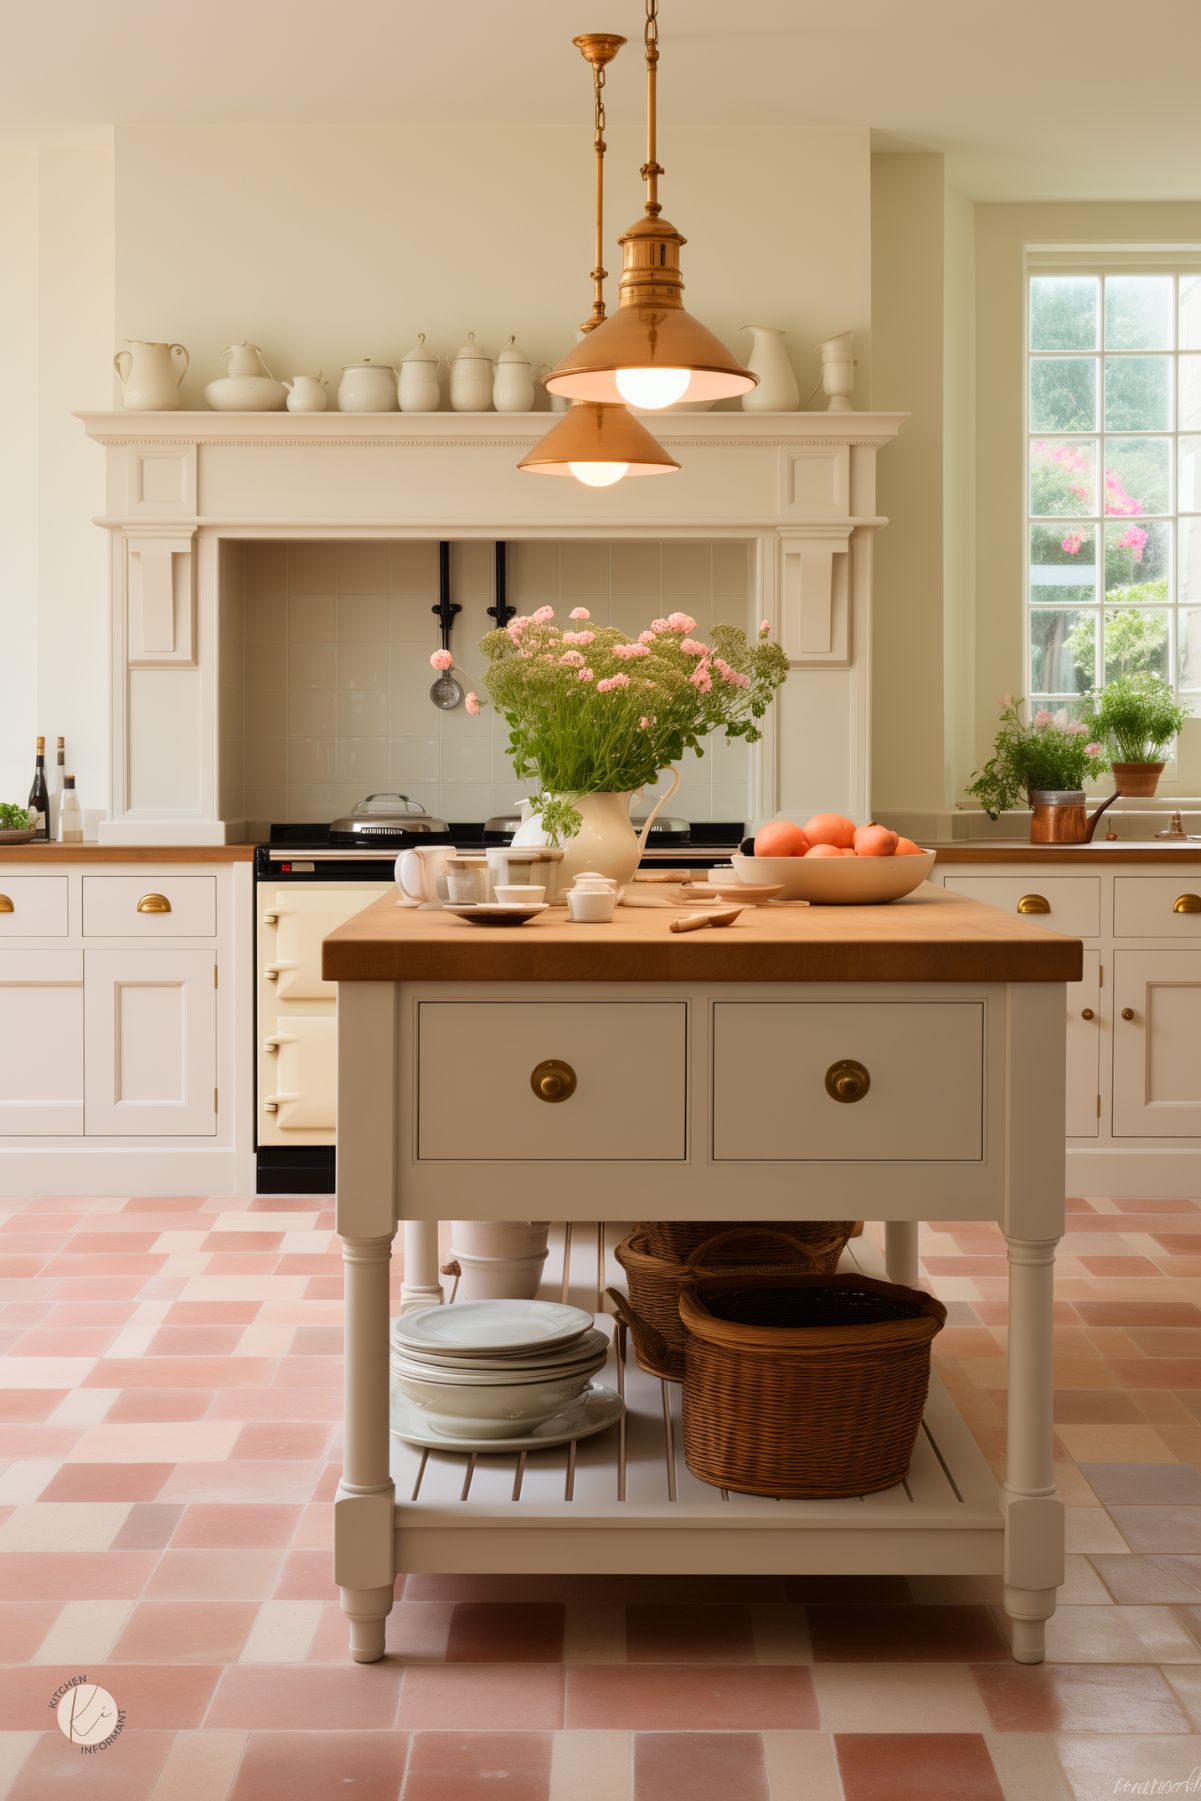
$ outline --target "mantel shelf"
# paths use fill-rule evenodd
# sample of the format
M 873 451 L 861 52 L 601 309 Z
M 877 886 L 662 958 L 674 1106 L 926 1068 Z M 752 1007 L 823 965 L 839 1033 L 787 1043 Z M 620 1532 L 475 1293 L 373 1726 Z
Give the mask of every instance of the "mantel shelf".
M 107 446 L 140 443 L 294 445 L 508 446 L 526 448 L 551 428 L 558 415 L 548 411 L 515 414 L 479 413 L 323 413 L 182 411 L 166 412 L 77 412 L 88 437 Z M 907 415 L 902 413 L 808 412 L 749 414 L 737 411 L 644 415 L 658 438 L 671 446 L 728 448 L 737 445 L 771 446 L 821 444 L 881 447 L 893 439 Z

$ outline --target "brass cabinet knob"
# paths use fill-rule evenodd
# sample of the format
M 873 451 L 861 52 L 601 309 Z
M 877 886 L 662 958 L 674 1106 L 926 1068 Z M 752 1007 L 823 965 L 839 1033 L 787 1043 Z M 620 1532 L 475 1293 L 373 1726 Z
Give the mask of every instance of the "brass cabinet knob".
M 530 1085 L 537 1098 L 553 1103 L 567 1100 L 575 1091 L 577 1084 L 576 1072 L 570 1065 L 559 1059 L 548 1059 L 538 1064 L 531 1073 Z
M 6 894 L 0 894 L 0 913 L 11 913 L 15 911 L 14 904 L 10 896 Z
M 1190 893 L 1184 893 L 1176 898 L 1173 904 L 1173 912 L 1177 914 L 1192 914 L 1201 913 L 1201 895 Z
M 1133 1021 L 1135 1014 L 1132 1008 L 1126 1007 L 1121 1010 L 1121 1017 L 1125 1022 Z
M 172 912 L 171 904 L 168 898 L 160 893 L 152 892 L 143 895 L 136 904 L 136 910 L 140 913 L 148 913 L 163 914 Z
M 865 1096 L 870 1087 L 870 1074 L 859 1061 L 846 1059 L 835 1063 L 826 1071 L 825 1084 L 827 1092 L 834 1100 L 845 1103 L 857 1102 Z
M 1081 1012 L 1081 1018 L 1086 1021 L 1090 1021 L 1094 1019 L 1095 1015 L 1093 1008 L 1085 1007 Z
M 1016 911 L 1020 914 L 1026 915 L 1037 914 L 1049 914 L 1051 910 L 1050 904 L 1045 897 L 1039 894 L 1034 893 L 1022 895 L 1019 899 L 1016 906 Z

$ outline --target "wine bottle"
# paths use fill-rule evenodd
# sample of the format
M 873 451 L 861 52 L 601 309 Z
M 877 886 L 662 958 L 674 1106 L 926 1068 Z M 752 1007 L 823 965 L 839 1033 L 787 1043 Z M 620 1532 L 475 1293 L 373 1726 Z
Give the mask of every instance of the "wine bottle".
M 58 838 L 64 844 L 77 844 L 83 842 L 83 818 L 80 803 L 76 792 L 74 775 L 65 774 L 61 807 L 59 815 Z
M 37 741 L 35 773 L 27 804 L 32 817 L 31 822 L 36 837 L 49 841 L 49 799 L 45 775 L 44 736 L 38 735 Z
M 51 841 L 55 841 L 59 836 L 58 827 L 59 814 L 65 782 L 65 739 L 60 735 L 57 739 L 56 764 L 49 783 L 48 834 Z

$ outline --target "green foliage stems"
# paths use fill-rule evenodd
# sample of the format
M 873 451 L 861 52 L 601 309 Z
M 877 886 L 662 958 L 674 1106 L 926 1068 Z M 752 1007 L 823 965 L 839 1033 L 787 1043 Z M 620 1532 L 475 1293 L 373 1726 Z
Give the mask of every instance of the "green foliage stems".
M 1133 673 L 1120 676 L 1091 696 L 1087 723 L 1094 736 L 1106 744 L 1114 760 L 1131 763 L 1162 761 L 1189 715 L 1189 709 L 1177 701 L 1169 684 L 1152 673 Z
M 1099 745 L 1088 740 L 1087 732 L 1079 723 L 1071 722 L 1063 708 L 1054 716 L 1043 710 L 1028 725 L 1021 720 L 1022 700 L 1014 701 L 1005 696 L 1002 705 L 1001 724 L 994 743 L 994 754 L 966 788 L 994 820 L 1038 790 L 1075 791 L 1110 767 Z

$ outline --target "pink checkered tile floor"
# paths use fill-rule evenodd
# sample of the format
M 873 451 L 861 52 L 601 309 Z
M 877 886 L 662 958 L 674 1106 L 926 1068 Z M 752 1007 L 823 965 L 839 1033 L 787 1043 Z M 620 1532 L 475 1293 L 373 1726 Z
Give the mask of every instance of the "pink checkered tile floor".
M 339 1455 L 340 1270 L 328 1200 L 88 1199 L 0 1203 L 0 1779 L 0 1799 L 146 1801 L 602 1801 L 1097 1801 L 1126 1785 L 1187 1782 L 1201 1755 L 1201 1203 L 1073 1200 L 1057 1273 L 1057 1474 L 1068 1509 L 1069 1570 L 1044 1667 L 1020 1668 L 1006 1654 L 994 1581 L 921 1578 L 689 1579 L 411 1577 L 400 1582 L 383 1665 L 351 1666 L 330 1573 L 329 1534 Z M 923 1230 L 924 1271 L 950 1308 L 938 1349 L 942 1373 L 985 1453 L 999 1469 L 1004 1439 L 1005 1262 L 999 1234 L 978 1222 Z M 108 1689 L 126 1716 L 111 1748 L 84 1758 L 54 1728 L 49 1698 L 75 1674 Z

